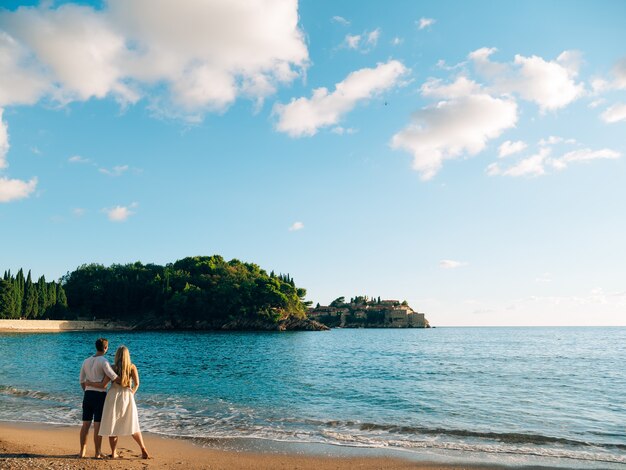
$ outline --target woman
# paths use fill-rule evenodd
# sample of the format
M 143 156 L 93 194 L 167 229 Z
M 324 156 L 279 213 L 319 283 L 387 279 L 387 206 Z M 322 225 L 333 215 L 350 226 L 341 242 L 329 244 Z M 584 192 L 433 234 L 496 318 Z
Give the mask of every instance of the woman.
M 100 436 L 108 436 L 112 453 L 111 458 L 118 458 L 116 450 L 119 435 L 131 435 L 140 447 L 144 459 L 150 458 L 143 441 L 139 425 L 137 409 L 134 396 L 140 384 L 138 371 L 135 365 L 131 363 L 128 347 L 120 346 L 116 352 L 113 369 L 118 374 L 120 383 L 113 382 L 106 396 L 99 433 Z M 106 376 L 103 381 L 98 383 L 88 383 L 89 385 L 105 388 L 110 379 Z

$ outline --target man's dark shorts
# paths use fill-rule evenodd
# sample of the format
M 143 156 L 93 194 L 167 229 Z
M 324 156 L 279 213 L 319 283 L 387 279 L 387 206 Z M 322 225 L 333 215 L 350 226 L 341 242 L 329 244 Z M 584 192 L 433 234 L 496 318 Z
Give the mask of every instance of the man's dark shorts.
M 99 423 L 102 417 L 103 408 L 106 396 L 106 392 L 102 392 L 87 390 L 85 392 L 82 407 L 82 420 L 91 422 L 92 421 Z

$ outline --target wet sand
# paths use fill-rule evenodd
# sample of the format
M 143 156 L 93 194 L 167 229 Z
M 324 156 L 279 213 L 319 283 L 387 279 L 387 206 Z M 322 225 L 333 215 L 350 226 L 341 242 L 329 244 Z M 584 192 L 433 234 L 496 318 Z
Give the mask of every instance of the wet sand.
M 113 460 L 109 458 L 102 460 L 92 458 L 95 449 L 91 430 L 88 441 L 88 458 L 82 459 L 77 458 L 79 443 L 79 427 L 41 424 L 0 423 L 0 468 L 5 469 L 144 469 L 295 469 L 303 470 L 394 469 L 446 470 L 451 469 L 494 469 L 507 467 L 417 462 L 395 458 L 363 456 L 337 457 L 304 453 L 258 452 L 213 449 L 201 447 L 188 440 L 163 437 L 148 433 L 143 435 L 152 458 L 148 460 L 141 459 L 141 454 L 137 445 L 130 437 L 121 437 L 118 445 L 120 459 Z M 108 441 L 103 439 L 103 452 L 110 452 Z

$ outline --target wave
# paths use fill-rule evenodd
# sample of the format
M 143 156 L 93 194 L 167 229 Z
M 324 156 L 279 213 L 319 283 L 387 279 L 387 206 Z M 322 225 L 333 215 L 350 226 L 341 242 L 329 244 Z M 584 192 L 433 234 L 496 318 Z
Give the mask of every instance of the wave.
M 294 417 L 270 418 L 261 416 L 256 409 L 219 400 L 201 403 L 189 403 L 176 398 L 152 395 L 139 400 L 141 425 L 145 430 L 161 434 L 207 440 L 216 439 L 247 438 L 306 443 L 310 442 L 353 447 L 388 448 L 418 452 L 431 450 L 476 452 L 490 454 L 506 454 L 626 464 L 626 443 L 595 442 L 528 432 L 492 432 L 440 427 L 415 426 L 344 420 L 332 420 L 300 419 Z M 41 401 L 40 405 L 33 409 L 31 400 L 27 409 L 13 409 L 11 413 L 1 413 L 11 420 L 18 412 L 21 419 L 33 419 L 37 421 L 66 421 L 78 417 L 80 401 L 74 395 L 68 396 L 35 390 L 22 389 L 12 386 L 0 385 L 0 395 Z M 59 407 L 56 412 L 49 407 L 50 401 Z M 72 408 L 69 416 L 67 408 Z
M 371 423 L 357 423 L 348 421 L 344 422 L 338 421 L 331 421 L 324 423 L 328 426 L 333 427 L 356 427 L 361 431 L 384 431 L 393 434 L 417 434 L 435 436 L 439 435 L 459 437 L 470 437 L 488 440 L 495 440 L 509 444 L 529 444 L 536 445 L 559 444 L 575 447 L 597 447 L 609 449 L 626 450 L 626 444 L 608 443 L 603 443 L 583 441 L 560 437 L 548 436 L 540 434 L 526 433 L 509 433 L 487 432 L 476 431 L 461 429 L 450 429 L 438 427 L 432 428 L 416 426 L 390 425 Z
M 0 394 L 5 395 L 21 398 L 28 398 L 40 400 L 45 400 L 52 401 L 64 404 L 69 404 L 73 402 L 67 398 L 60 395 L 47 392 L 40 391 L 34 390 L 27 390 L 21 389 L 11 386 L 0 385 Z
M 419 441 L 387 439 L 382 439 L 370 436 L 349 434 L 337 432 L 326 432 L 325 435 L 330 439 L 326 443 L 356 447 L 392 448 L 396 450 L 412 451 L 416 452 L 433 450 L 466 452 L 474 454 L 500 454 L 513 455 L 519 457 L 536 457 L 546 459 L 566 459 L 589 462 L 598 462 L 616 464 L 626 464 L 626 458 L 623 454 L 607 452 L 597 448 L 581 449 L 546 447 L 540 447 L 532 445 L 518 446 L 509 444 L 493 445 L 482 442 L 474 442 L 470 443 L 461 441 L 454 442 L 446 441 Z

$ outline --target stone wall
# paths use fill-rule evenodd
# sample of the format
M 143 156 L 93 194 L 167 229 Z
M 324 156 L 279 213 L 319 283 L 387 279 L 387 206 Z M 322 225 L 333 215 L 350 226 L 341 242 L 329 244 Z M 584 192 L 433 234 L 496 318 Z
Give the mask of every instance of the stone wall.
M 0 322 L 0 331 L 74 331 L 115 330 L 126 330 L 131 328 L 127 326 L 109 321 L 79 321 L 57 320 L 8 320 L 2 319 Z

